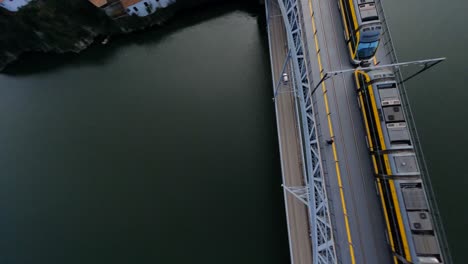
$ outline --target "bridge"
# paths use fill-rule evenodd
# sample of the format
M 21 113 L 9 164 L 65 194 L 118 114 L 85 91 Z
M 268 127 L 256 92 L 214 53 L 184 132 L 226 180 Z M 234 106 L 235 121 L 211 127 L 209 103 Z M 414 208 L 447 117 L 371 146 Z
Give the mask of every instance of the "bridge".
M 343 26 L 337 0 L 265 0 L 273 83 L 273 99 L 275 107 L 280 154 L 291 263 L 380 263 L 434 263 L 415 260 L 411 262 L 403 259 L 396 259 L 390 250 L 384 214 L 376 189 L 375 178 L 366 141 L 366 134 L 357 100 L 356 86 L 352 72 L 339 74 L 332 78 L 326 73 L 355 68 L 351 65 L 343 33 Z M 419 165 L 426 189 L 431 210 L 444 257 L 440 263 L 451 263 L 450 256 L 426 169 L 403 82 L 399 88 L 416 153 L 423 164 Z M 376 6 L 383 29 L 378 50 L 370 68 L 380 65 L 397 64 L 397 60 L 381 1 L 375 0 Z M 402 73 L 397 69 L 397 80 L 403 81 Z

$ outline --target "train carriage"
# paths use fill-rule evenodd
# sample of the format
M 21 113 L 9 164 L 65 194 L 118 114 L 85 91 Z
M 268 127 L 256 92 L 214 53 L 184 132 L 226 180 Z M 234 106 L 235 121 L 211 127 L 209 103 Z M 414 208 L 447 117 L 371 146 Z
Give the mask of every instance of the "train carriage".
M 342 18 L 344 29 L 345 40 L 347 45 L 351 61 L 353 65 L 369 66 L 376 53 L 379 43 L 382 28 L 374 0 L 339 0 L 338 4 Z
M 356 69 L 355 74 L 359 103 L 366 131 L 366 138 L 373 165 L 378 193 L 383 209 L 387 231 L 388 242 L 393 253 L 393 263 L 443 263 L 443 256 L 434 226 L 432 224 L 432 217 L 424 187 L 422 183 L 420 170 L 413 146 L 412 140 L 407 126 L 406 117 L 402 108 L 400 97 L 394 73 L 390 70 L 375 70 L 366 72 Z

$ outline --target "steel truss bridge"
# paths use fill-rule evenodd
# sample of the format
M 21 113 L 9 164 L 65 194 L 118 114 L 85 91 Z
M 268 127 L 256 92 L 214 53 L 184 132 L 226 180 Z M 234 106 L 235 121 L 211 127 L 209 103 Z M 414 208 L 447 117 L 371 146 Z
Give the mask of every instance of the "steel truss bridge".
M 283 184 L 291 259 L 291 263 L 391 263 L 382 213 L 375 192 L 372 171 L 364 139 L 364 133 L 356 103 L 353 82 L 350 74 L 329 79 L 328 72 L 334 72 L 352 67 L 347 56 L 342 26 L 336 0 L 265 0 L 265 4 L 272 68 L 273 90 L 282 168 Z M 381 1 L 376 0 L 377 9 L 383 25 L 383 34 L 374 65 L 398 63 Z M 424 162 L 405 88 L 401 85 L 401 95 L 416 146 L 416 152 Z M 436 225 L 441 225 L 436 204 L 430 194 L 430 203 Z M 432 195 L 430 181 L 426 178 L 426 187 Z M 423 176 L 427 177 L 427 171 L 423 163 Z M 403 80 L 402 74 L 397 70 L 398 79 Z M 289 81 L 284 80 L 285 73 Z

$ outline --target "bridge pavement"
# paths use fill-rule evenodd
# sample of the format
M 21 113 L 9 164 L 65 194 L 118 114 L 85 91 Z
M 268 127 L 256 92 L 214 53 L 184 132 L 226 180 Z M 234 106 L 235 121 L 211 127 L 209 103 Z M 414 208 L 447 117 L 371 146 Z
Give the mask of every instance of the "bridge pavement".
M 317 89 L 313 96 L 317 122 L 321 133 L 321 152 L 325 171 L 332 216 L 334 227 L 334 233 L 338 259 L 343 263 L 383 264 L 391 262 L 390 251 L 386 240 L 384 220 L 378 197 L 376 193 L 373 174 L 365 139 L 365 132 L 358 106 L 354 81 L 350 73 L 336 76 L 324 82 L 322 86 Z M 338 0 L 300 0 L 303 14 L 303 25 L 310 57 L 309 71 L 312 75 L 314 86 L 320 81 L 324 72 L 353 68 L 349 61 L 338 4 Z M 332 137 L 334 141 L 333 145 L 327 145 L 324 141 Z
M 340 263 L 391 263 L 389 248 L 386 240 L 384 220 L 378 197 L 376 193 L 370 160 L 365 141 L 365 134 L 357 102 L 355 87 L 351 74 L 344 74 L 325 81 L 314 94 L 314 105 L 321 144 L 321 152 L 330 205 L 337 255 Z M 315 86 L 323 76 L 324 72 L 353 68 L 348 58 L 337 0 L 299 0 L 301 5 L 305 45 L 308 51 L 309 59 L 308 69 L 314 82 L 310 85 Z M 293 94 L 290 86 L 282 86 L 275 103 L 282 165 L 283 183 L 288 186 L 299 186 L 303 184 L 302 158 L 301 154 Z M 307 212 L 307 208 L 290 194 L 285 191 L 285 197 L 292 263 L 312 263 Z M 273 80 L 275 84 L 279 78 L 286 55 L 286 35 L 280 11 L 275 0 L 269 0 L 268 10 L 270 46 Z M 381 46 L 377 56 L 377 61 L 383 64 L 388 62 L 387 51 Z M 334 142 L 330 145 L 325 142 L 333 137 Z
M 299 130 L 297 124 L 294 94 L 292 92 L 292 87 L 289 82 L 287 85 L 281 84 L 275 103 L 278 135 L 279 141 L 283 182 L 284 186 L 304 186 L 304 176 L 302 166 L 302 159 Z M 309 234 L 309 220 L 307 207 L 290 193 L 285 191 L 284 194 L 287 218 L 290 249 L 292 263 L 312 263 L 312 247 Z M 272 75 L 274 86 L 281 77 L 281 73 L 287 54 L 287 39 L 283 19 L 276 0 L 271 0 L 266 2 L 267 14 L 267 19 L 269 19 L 269 38 L 272 69 Z

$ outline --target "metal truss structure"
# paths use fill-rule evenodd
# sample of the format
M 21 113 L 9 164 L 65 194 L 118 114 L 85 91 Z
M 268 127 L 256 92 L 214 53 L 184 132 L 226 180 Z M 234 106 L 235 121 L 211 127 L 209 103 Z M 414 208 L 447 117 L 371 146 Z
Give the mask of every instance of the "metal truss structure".
M 308 187 L 304 186 L 297 187 L 295 186 L 291 187 L 285 186 L 283 184 L 283 188 L 288 192 L 294 196 L 303 203 L 307 206 L 308 206 L 308 200 L 309 192 Z
M 310 219 L 310 233 L 312 244 L 313 264 L 324 264 L 337 263 L 336 252 L 331 222 L 325 183 L 322 168 L 319 143 L 311 92 L 311 80 L 307 69 L 306 46 L 303 39 L 300 9 L 300 0 L 277 0 L 280 7 L 286 30 L 288 42 L 289 52 L 288 56 L 292 66 L 293 78 L 290 79 L 295 87 L 296 96 L 298 103 L 298 118 L 303 140 L 302 145 L 305 168 L 305 173 L 304 186 L 292 186 L 294 187 L 283 186 L 286 190 L 308 206 Z

